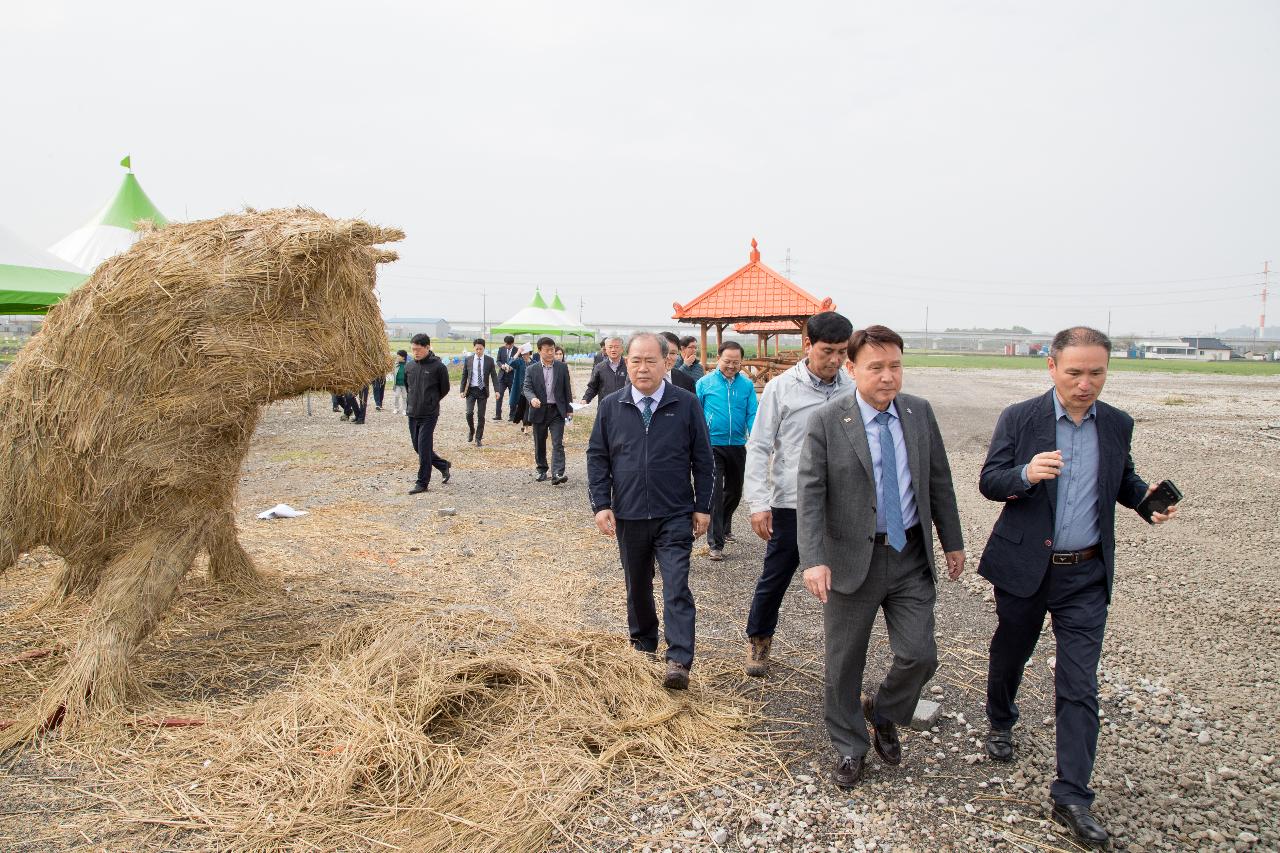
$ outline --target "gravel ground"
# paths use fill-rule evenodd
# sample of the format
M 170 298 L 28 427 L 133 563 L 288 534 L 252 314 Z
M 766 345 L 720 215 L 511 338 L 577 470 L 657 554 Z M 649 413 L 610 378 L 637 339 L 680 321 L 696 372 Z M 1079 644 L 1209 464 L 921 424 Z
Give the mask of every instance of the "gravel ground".
M 1280 384 L 1273 379 L 1127 373 L 1112 376 L 1103 397 L 1136 417 L 1134 460 L 1146 479 L 1173 478 L 1188 495 L 1178 522 L 1153 530 L 1129 512 L 1118 520 L 1116 588 L 1102 663 L 1103 724 L 1094 784 L 1099 794 L 1095 812 L 1125 850 L 1280 849 L 1280 745 L 1272 702 L 1280 653 L 1277 637 L 1279 533 L 1274 522 L 1280 446 L 1263 428 L 1280 422 Z M 990 586 L 971 572 L 999 507 L 977 494 L 977 476 L 994 421 L 1003 406 L 1046 390 L 1048 378 L 1036 371 L 910 371 L 906 388 L 933 401 L 949 449 L 970 558 L 962 581 L 940 584 L 937 625 L 942 667 L 927 690 L 945 712 L 933 731 L 905 733 L 903 765 L 887 769 L 871 758 L 863 784 L 847 795 L 829 784 L 831 750 L 821 720 L 822 644 L 820 608 L 796 580 L 785 602 L 775 649 L 780 662 L 766 680 L 739 677 L 743 622 L 764 551 L 741 510 L 734 526 L 739 537 L 723 563 L 710 563 L 703 542 L 696 545 L 692 581 L 699 608 L 697 677 L 760 701 L 764 709 L 761 735 L 774 738 L 783 757 L 778 768 L 706 790 L 674 790 L 657 778 L 648 792 L 614 791 L 614 809 L 578 828 L 575 849 L 696 850 L 1075 850 L 1045 819 L 1053 767 L 1052 634 L 1044 633 L 1024 687 L 1017 764 L 989 764 L 982 749 L 986 647 L 995 621 Z M 570 482 L 561 488 L 532 482 L 531 442 L 510 424 L 490 424 L 485 449 L 465 446 L 461 400 L 450 398 L 437 437 L 456 470 L 453 482 L 414 499 L 406 495 L 414 464 L 402 417 L 373 412 L 363 428 L 338 422 L 324 398 L 312 397 L 314 416 L 307 418 L 300 400 L 273 406 L 256 437 L 240 490 L 240 517 L 255 556 L 272 536 L 251 517 L 279 501 L 315 511 L 349 504 L 363 506 L 370 548 L 377 549 L 377 529 L 410 529 L 429 538 L 422 545 L 438 562 L 457 562 L 457 585 L 504 607 L 567 607 L 578 599 L 583 623 L 625 631 L 622 582 L 613 545 L 596 534 L 586 506 L 584 452 L 591 418 L 579 418 L 568 432 Z M 56 781 L 69 768 L 30 759 L 21 766 L 22 785 L 0 775 L 0 838 L 23 850 L 34 812 L 47 815 L 42 838 L 56 831 L 68 794 Z M 406 560 L 389 571 L 337 544 L 302 553 L 317 572 L 338 575 L 352 588 L 422 582 Z M 890 659 L 881 624 L 873 644 L 867 678 L 876 680 Z M 545 590 L 545 567 L 562 561 L 569 590 Z M 488 528 L 450 527 L 435 515 L 445 507 Z M 128 827 L 105 827 L 110 848 L 128 848 Z M 18 600 L 12 586 L 0 585 L 0 613 Z

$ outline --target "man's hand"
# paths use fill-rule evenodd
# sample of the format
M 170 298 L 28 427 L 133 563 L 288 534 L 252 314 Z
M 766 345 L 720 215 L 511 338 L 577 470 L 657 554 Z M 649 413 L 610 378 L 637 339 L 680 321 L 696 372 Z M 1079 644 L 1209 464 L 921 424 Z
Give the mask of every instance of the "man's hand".
M 540 408 L 542 404 L 540 400 L 535 397 L 530 401 L 530 405 L 534 408 Z
M 466 396 L 466 390 L 459 392 L 459 396 L 465 398 Z
M 1061 452 L 1056 450 L 1035 454 L 1027 466 L 1027 478 L 1033 485 L 1044 480 L 1055 479 L 1061 472 L 1063 465 Z
M 1175 517 L 1177 513 L 1177 504 L 1169 505 L 1168 511 L 1165 513 L 1153 512 L 1151 517 L 1153 524 L 1161 524 Z M 1150 485 L 1147 493 L 1148 497 L 1158 489 L 1158 483 Z
M 706 513 L 699 513 L 695 512 L 693 515 L 693 534 L 695 539 L 702 536 L 708 530 L 710 519 L 710 515 Z
M 964 550 L 945 552 L 945 556 L 947 567 L 947 573 L 949 580 L 954 581 L 958 580 L 963 571 L 965 562 L 965 554 Z
M 616 537 L 616 522 L 614 514 L 611 508 L 605 508 L 596 513 L 595 520 L 598 529 L 601 534 L 610 537 Z
M 691 366 L 697 358 L 696 354 L 691 356 L 687 356 L 683 358 L 683 362 L 686 367 Z
M 803 583 L 807 590 L 820 600 L 823 604 L 827 603 L 828 593 L 831 588 L 831 571 L 827 565 L 816 565 L 805 570 L 803 574 Z
M 772 532 L 772 514 L 771 509 L 750 514 L 750 520 L 752 528 L 757 535 L 762 539 L 767 541 L 771 538 Z

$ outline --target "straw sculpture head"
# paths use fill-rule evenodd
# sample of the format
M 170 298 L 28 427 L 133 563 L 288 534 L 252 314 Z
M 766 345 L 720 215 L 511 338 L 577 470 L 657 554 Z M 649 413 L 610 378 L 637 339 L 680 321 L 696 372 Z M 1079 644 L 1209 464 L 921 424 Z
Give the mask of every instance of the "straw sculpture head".
M 42 329 L 22 351 L 0 383 L 0 573 L 24 551 L 44 544 L 66 561 L 46 601 L 88 598 L 92 615 L 71 650 L 67 665 L 25 724 L 6 731 L 0 745 L 27 738 L 52 718 L 71 720 L 91 709 L 121 704 L 130 687 L 129 655 L 154 627 L 199 552 L 208 552 L 210 578 L 231 585 L 252 585 L 258 576 L 234 533 L 233 494 L 262 405 L 311 390 L 352 391 L 386 372 L 392 363 L 374 289 L 376 265 L 397 257 L 375 245 L 403 239 L 404 233 L 355 220 L 335 220 L 309 209 L 238 213 L 146 233 L 128 252 L 104 262 L 84 285 L 51 311 Z

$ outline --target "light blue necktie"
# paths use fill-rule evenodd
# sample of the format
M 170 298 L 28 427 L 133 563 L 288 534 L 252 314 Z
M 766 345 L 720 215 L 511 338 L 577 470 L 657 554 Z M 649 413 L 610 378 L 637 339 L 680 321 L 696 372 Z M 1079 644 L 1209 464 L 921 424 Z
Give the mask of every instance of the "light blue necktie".
M 881 454 L 881 493 L 880 504 L 888 541 L 895 551 L 902 552 L 906 544 L 906 538 L 901 509 L 901 498 L 897 474 L 896 453 L 893 437 L 888 426 L 891 415 L 887 412 L 881 412 L 874 417 L 879 426 L 879 439 Z
M 653 412 L 652 408 L 653 398 L 647 396 L 642 398 L 641 403 L 643 404 L 642 413 L 646 431 L 648 431 L 652 417 Z

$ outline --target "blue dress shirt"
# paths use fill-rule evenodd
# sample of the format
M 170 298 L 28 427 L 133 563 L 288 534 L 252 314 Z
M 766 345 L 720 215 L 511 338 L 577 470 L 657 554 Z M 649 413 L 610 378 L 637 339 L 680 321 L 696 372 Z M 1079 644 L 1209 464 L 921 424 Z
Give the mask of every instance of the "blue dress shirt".
M 1063 466 L 1057 478 L 1057 489 L 1053 549 L 1060 552 L 1083 550 L 1099 543 L 1101 538 L 1099 522 L 1098 493 L 1098 476 L 1100 456 L 1096 420 L 1096 404 L 1091 406 L 1078 426 L 1062 406 L 1056 391 L 1053 396 L 1056 420 L 1056 449 L 1062 453 Z M 1024 484 L 1031 485 L 1027 477 L 1027 465 L 1023 465 L 1022 476 Z
M 888 428 L 893 438 L 899 489 L 899 497 L 904 530 L 909 529 L 919 523 L 905 440 L 895 403 L 891 402 L 887 411 L 891 415 Z M 875 418 L 879 411 L 865 401 L 855 389 L 855 395 L 861 414 L 872 459 L 878 500 L 882 501 L 886 499 L 882 492 L 882 455 L 880 445 L 880 427 Z M 877 513 L 877 532 L 886 533 L 881 513 Z

